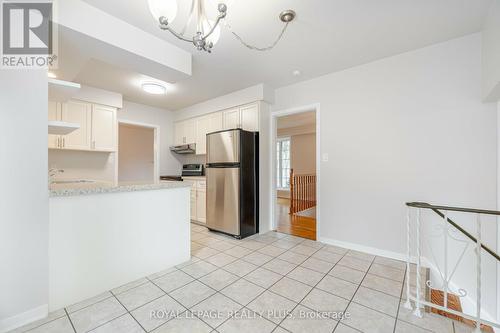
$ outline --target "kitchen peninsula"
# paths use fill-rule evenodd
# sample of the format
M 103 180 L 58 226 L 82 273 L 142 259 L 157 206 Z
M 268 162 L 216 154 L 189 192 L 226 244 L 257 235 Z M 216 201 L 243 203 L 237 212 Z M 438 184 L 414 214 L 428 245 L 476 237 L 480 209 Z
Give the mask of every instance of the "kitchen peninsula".
M 190 188 L 188 183 L 167 181 L 150 184 L 128 184 L 115 186 L 101 183 L 89 184 L 55 184 L 50 187 L 49 209 L 50 217 L 49 238 L 50 276 L 49 301 L 51 311 L 97 295 L 106 291 L 189 260 L 190 256 Z

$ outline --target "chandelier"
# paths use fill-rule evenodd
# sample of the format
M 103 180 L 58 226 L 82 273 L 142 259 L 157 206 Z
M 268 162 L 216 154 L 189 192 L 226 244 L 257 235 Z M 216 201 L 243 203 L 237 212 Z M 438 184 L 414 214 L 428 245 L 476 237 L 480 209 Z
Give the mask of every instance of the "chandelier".
M 284 24 L 280 33 L 273 43 L 265 47 L 258 47 L 245 42 L 243 38 L 234 31 L 226 19 L 227 13 L 227 5 L 223 3 L 219 3 L 217 7 L 218 14 L 215 20 L 211 20 L 208 18 L 205 6 L 205 0 L 191 0 L 191 5 L 188 18 L 180 32 L 176 32 L 169 24 L 174 21 L 177 14 L 177 0 L 148 0 L 148 4 L 152 15 L 159 23 L 160 29 L 168 31 L 179 39 L 193 44 L 197 50 L 202 51 L 211 52 L 213 47 L 217 42 L 220 36 L 220 30 L 221 22 L 224 21 L 224 25 L 241 44 L 250 49 L 260 51 L 268 51 L 275 47 L 282 38 L 290 22 L 294 20 L 296 13 L 292 10 L 287 10 L 280 13 L 279 18 Z M 190 24 L 195 24 L 195 34 L 191 37 L 185 36 Z

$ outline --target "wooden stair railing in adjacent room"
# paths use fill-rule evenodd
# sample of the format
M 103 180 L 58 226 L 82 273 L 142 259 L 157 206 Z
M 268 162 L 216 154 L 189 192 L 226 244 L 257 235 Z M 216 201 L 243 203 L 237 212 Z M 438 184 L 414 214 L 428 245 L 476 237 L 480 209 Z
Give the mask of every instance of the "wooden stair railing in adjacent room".
M 292 168 L 290 171 L 290 215 L 316 206 L 316 174 L 295 174 Z

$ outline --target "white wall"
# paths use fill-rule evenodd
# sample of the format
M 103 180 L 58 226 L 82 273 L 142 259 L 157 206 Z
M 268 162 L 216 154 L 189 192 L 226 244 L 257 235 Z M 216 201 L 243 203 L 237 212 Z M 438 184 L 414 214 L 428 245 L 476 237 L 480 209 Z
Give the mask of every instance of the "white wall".
M 494 0 L 489 10 L 483 27 L 482 36 L 483 41 L 482 48 L 482 72 L 483 76 L 482 80 L 483 94 L 484 99 L 490 102 L 494 102 L 500 99 L 500 16 L 500 0 Z
M 155 172 L 154 165 L 155 156 L 154 147 L 154 129 L 145 127 L 133 126 L 122 124 L 119 127 L 119 150 L 118 177 L 119 181 L 154 181 Z
M 496 168 L 497 158 L 495 105 L 481 103 L 481 34 L 474 34 L 289 86 L 277 89 L 275 110 L 320 103 L 321 113 L 320 125 L 321 153 L 329 153 L 329 161 L 321 163 L 321 194 L 320 215 L 328 218 L 321 220 L 320 237 L 325 240 L 341 242 L 355 246 L 363 246 L 395 256 L 401 256 L 405 250 L 405 201 L 420 201 L 448 205 L 492 208 L 496 207 Z M 497 232 L 491 223 L 482 229 L 486 240 L 495 249 Z M 495 290 L 495 271 L 488 267 L 485 274 L 490 277 L 485 290 Z M 490 292 L 484 295 L 490 313 L 495 313 L 495 293 Z
M 303 134 L 291 136 L 291 166 L 296 174 L 316 174 L 316 134 Z
M 42 317 L 47 314 L 48 294 L 48 205 L 47 160 L 47 115 L 48 95 L 46 70 L 0 70 L 0 154 L 1 158 L 0 169 L 0 323 L 0 332 Z
M 113 182 L 115 179 L 115 164 L 116 154 L 112 153 L 94 152 L 79 151 L 61 150 L 49 149 L 48 156 L 48 167 L 61 169 L 65 171 L 56 175 L 55 179 L 85 179 L 102 181 L 107 182 Z
M 181 173 L 181 163 L 176 158 L 173 153 L 170 152 L 169 148 L 173 143 L 174 137 L 173 116 L 173 112 L 167 110 L 156 108 L 134 103 L 128 101 L 124 101 L 123 108 L 117 111 L 118 121 L 125 120 L 160 126 L 160 134 L 159 138 L 160 144 L 160 175 L 176 175 Z

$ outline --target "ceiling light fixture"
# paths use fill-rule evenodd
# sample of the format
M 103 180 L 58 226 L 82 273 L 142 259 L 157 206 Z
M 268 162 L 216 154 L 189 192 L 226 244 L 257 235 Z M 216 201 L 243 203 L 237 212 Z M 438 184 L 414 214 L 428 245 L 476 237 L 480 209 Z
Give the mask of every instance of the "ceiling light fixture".
M 163 85 L 158 83 L 152 82 L 145 82 L 141 84 L 142 90 L 150 94 L 161 95 L 165 95 L 166 93 L 166 87 Z
M 47 74 L 48 78 L 53 78 L 53 79 L 57 78 L 56 74 L 55 74 L 52 72 L 48 72 Z
M 227 21 L 227 5 L 223 3 L 219 3 L 217 7 L 218 14 L 215 20 L 209 20 L 205 7 L 205 0 L 191 0 L 191 5 L 188 18 L 181 32 L 176 32 L 170 27 L 170 23 L 173 22 L 177 14 L 178 5 L 177 0 L 148 0 L 148 4 L 152 15 L 159 22 L 161 30 L 167 30 L 180 40 L 192 43 L 200 51 L 210 52 L 218 40 L 220 35 L 220 22 L 224 19 L 224 24 L 233 35 L 246 47 L 253 50 L 262 51 L 268 51 L 275 47 L 282 38 L 287 28 L 289 23 L 295 19 L 296 13 L 292 10 L 287 10 L 280 13 L 279 18 L 284 24 L 280 33 L 273 43 L 265 47 L 258 47 L 245 42 L 242 37 L 232 30 L 231 26 Z M 185 36 L 187 29 L 195 18 L 196 27 L 194 36 L 190 38 Z

